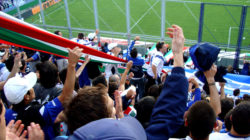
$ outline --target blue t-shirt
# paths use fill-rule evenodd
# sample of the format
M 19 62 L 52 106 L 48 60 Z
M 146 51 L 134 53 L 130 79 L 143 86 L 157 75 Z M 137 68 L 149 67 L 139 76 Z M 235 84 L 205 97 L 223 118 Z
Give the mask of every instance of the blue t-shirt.
M 53 128 L 54 122 L 57 116 L 63 109 L 63 107 L 61 103 L 58 98 L 56 98 L 44 105 L 39 107 L 32 105 L 32 104 L 23 108 L 22 110 L 24 115 L 22 115 L 25 120 L 26 121 L 29 117 L 30 121 L 28 124 L 35 121 L 36 123 L 36 119 L 42 118 L 44 122 L 44 124 L 42 128 L 44 132 L 45 136 L 45 139 L 48 140 L 53 139 L 55 136 Z M 13 109 L 7 109 L 6 112 L 5 116 L 6 120 L 6 124 L 10 123 L 8 121 L 20 119 L 17 112 L 12 110 Z M 39 114 L 38 118 L 34 116 L 37 114 Z M 23 122 L 24 122 L 22 118 L 21 116 L 22 123 Z M 35 120 L 32 120 L 33 119 Z

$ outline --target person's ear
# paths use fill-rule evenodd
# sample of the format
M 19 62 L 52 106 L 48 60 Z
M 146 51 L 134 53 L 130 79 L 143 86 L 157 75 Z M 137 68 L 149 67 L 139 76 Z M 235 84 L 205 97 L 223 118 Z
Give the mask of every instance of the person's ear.
M 184 126 L 187 127 L 188 127 L 188 123 L 186 118 L 184 121 Z

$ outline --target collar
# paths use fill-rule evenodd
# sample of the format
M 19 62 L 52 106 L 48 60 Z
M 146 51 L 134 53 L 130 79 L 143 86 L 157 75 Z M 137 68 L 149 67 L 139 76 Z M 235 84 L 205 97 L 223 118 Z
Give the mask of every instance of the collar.
M 232 134 L 229 132 L 228 135 L 234 138 L 250 138 L 250 136 L 236 136 Z

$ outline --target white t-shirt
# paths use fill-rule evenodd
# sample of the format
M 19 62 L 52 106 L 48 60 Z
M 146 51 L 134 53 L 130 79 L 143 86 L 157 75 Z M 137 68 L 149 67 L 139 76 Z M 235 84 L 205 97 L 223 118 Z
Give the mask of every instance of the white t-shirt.
M 0 81 L 3 81 L 7 80 L 8 77 L 10 73 L 8 69 L 5 67 L 3 67 L 0 71 Z
M 70 40 L 73 41 L 83 45 L 86 41 L 83 39 L 74 38 Z
M 248 137 L 239 137 L 233 136 L 229 133 L 222 133 L 214 132 L 216 133 L 211 133 L 209 136 L 209 140 L 250 140 L 250 136 Z
M 159 78 L 162 71 L 164 64 L 164 57 L 162 53 L 162 52 L 157 51 L 152 57 L 151 59 L 150 66 L 147 70 L 147 73 L 152 77 L 154 77 L 154 74 L 152 70 L 152 65 L 155 65 L 157 69 L 157 74 Z

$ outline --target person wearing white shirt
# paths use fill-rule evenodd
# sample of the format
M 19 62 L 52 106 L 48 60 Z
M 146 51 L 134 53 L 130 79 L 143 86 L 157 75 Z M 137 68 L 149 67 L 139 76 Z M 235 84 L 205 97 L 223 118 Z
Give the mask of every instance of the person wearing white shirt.
M 156 44 L 157 52 L 156 51 L 152 57 L 151 55 L 150 64 L 150 65 L 148 69 L 147 70 L 146 75 L 147 81 L 145 89 L 145 91 L 146 93 L 149 88 L 149 87 L 155 84 L 156 84 L 156 82 L 160 83 L 161 81 L 160 82 L 160 77 L 164 64 L 164 56 L 163 56 L 166 52 L 167 51 L 167 47 L 166 47 L 164 42 L 159 42 Z

